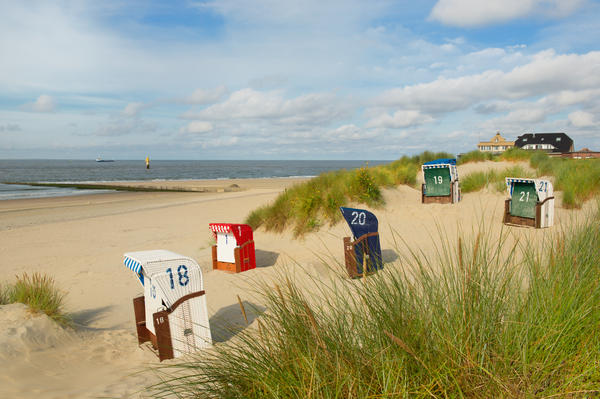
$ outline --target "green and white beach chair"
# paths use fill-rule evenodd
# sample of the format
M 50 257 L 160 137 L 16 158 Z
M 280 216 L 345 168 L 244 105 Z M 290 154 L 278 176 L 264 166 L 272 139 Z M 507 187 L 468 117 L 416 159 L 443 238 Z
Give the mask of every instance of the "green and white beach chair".
M 538 228 L 542 228 L 551 227 L 554 222 L 554 200 L 552 183 L 548 180 L 536 179 L 507 177 L 505 180 L 509 198 L 505 202 L 505 208 L 504 212 L 503 223 L 511 225 L 528 226 Z
M 426 163 L 422 165 L 422 170 L 424 178 L 424 182 L 422 185 L 422 203 L 455 203 L 459 202 L 461 197 L 459 181 L 456 163 L 456 159 L 438 159 Z

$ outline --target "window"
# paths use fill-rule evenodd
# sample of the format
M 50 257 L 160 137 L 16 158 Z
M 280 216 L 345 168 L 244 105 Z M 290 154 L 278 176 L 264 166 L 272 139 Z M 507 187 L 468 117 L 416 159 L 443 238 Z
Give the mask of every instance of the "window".
M 561 140 L 561 137 L 557 137 L 556 140 L 558 142 L 562 141 Z

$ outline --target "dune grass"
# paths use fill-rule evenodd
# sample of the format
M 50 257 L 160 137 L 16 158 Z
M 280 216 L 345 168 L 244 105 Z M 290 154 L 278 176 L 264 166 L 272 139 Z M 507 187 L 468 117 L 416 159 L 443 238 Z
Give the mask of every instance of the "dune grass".
M 491 170 L 484 172 L 474 172 L 465 176 L 461 181 L 460 186 L 463 193 L 478 191 L 488 186 L 494 187 L 498 192 L 504 192 L 506 188 L 505 183 L 505 177 L 515 177 L 532 178 L 537 177 L 532 172 L 527 171 L 519 165 L 515 165 L 501 171 Z
M 528 161 L 535 152 L 525 150 L 515 147 L 513 147 L 499 154 L 488 152 L 483 152 L 476 150 L 465 153 L 461 155 L 457 162 L 459 165 L 473 162 L 496 161 Z
M 494 161 L 498 156 L 489 152 L 482 152 L 478 150 L 474 150 L 463 154 L 460 157 L 457 161 L 458 165 L 474 162 Z
M 389 164 L 373 167 L 365 166 L 359 169 L 334 171 L 322 174 L 305 183 L 294 186 L 277 197 L 274 202 L 252 211 L 244 221 L 255 229 L 261 226 L 270 231 L 280 232 L 291 226 L 296 237 L 328 225 L 333 225 L 342 219 L 338 207 L 354 203 L 376 208 L 384 205 L 381 188 L 402 185 L 417 186 L 416 175 L 423 163 L 439 158 L 451 158 L 452 154 L 425 152 L 412 157 L 404 157 Z M 501 192 L 505 190 L 504 177 L 526 177 L 549 176 L 553 177 L 555 190 L 563 191 L 563 206 L 570 208 L 578 208 L 587 200 L 600 193 L 600 160 L 578 160 L 547 157 L 546 153 L 538 151 L 527 151 L 517 148 L 512 148 L 499 155 L 494 155 L 473 151 L 463 155 L 458 164 L 488 160 L 501 161 L 527 161 L 536 170 L 533 174 L 518 165 L 501 171 L 475 172 L 460 178 L 461 192 L 466 193 L 477 191 L 489 185 Z
M 559 190 L 563 192 L 563 206 L 570 208 L 580 208 L 584 201 L 600 194 L 600 159 L 574 159 L 554 158 L 548 157 L 545 153 L 537 152 L 531 156 L 530 161 L 531 165 L 536 168 L 539 174 L 554 177 L 554 189 Z
M 386 266 L 386 270 L 359 282 L 340 278 L 325 282 L 318 280 L 309 294 L 286 275 L 276 287 L 262 286 L 261 291 L 268 310 L 259 319 L 257 328 L 240 333 L 234 340 L 216 346 L 212 353 L 204 353 L 168 367 L 162 383 L 151 388 L 153 397 L 236 398 L 373 398 L 426 397 L 443 398 L 588 397 L 600 395 L 600 266 L 600 222 L 597 214 L 585 224 L 551 235 L 541 248 L 509 243 L 506 231 L 495 237 L 482 227 L 470 237 L 453 244 L 442 236 L 438 241 L 437 256 L 427 257 L 416 249 L 399 264 Z
M 496 186 L 499 191 L 504 191 L 503 183 L 504 177 L 531 177 L 545 176 L 552 177 L 554 182 L 554 189 L 563 192 L 562 206 L 569 208 L 580 208 L 584 202 L 600 194 L 600 159 L 586 159 L 580 160 L 576 159 L 549 157 L 544 151 L 528 151 L 517 148 L 511 148 L 500 155 L 492 157 L 491 160 L 520 161 L 526 161 L 536 170 L 535 174 L 527 173 L 523 168 L 513 167 L 501 172 L 490 171 L 486 172 L 475 172 L 461 178 L 461 189 L 464 194 L 482 189 L 489 184 Z M 467 157 L 463 156 L 460 163 L 477 162 L 478 155 L 474 152 L 465 154 Z
M 327 224 L 332 225 L 342 219 L 338 207 L 354 203 L 363 204 L 372 208 L 376 208 L 385 204 L 380 189 L 401 184 L 415 186 L 418 169 L 425 162 L 440 158 L 449 158 L 454 156 L 447 153 L 437 153 L 425 152 L 411 157 L 404 157 L 389 164 L 372 167 L 366 166 L 353 170 L 343 170 L 324 173 L 304 183 L 293 186 L 277 197 L 273 203 L 256 209 L 249 214 L 245 222 L 255 229 L 262 226 L 267 230 L 279 232 L 291 225 L 296 236 L 301 236 L 307 232 L 314 231 Z
M 3 286 L 0 290 L 0 304 L 21 303 L 27 305 L 33 311 L 43 313 L 47 315 L 60 324 L 64 326 L 70 325 L 71 321 L 69 316 L 64 310 L 64 299 L 65 295 L 56 287 L 54 279 L 46 275 L 38 273 L 28 274 L 24 272 L 21 276 L 18 275 L 14 283 Z

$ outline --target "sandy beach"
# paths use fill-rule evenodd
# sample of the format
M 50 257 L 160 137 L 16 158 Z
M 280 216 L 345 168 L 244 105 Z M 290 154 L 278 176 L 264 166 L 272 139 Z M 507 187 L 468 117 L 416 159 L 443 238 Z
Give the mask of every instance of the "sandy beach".
M 330 273 L 322 261 L 343 262 L 342 238 L 350 234 L 344 222 L 298 239 L 289 231 L 279 234 L 259 230 L 254 233 L 257 257 L 257 269 L 236 275 L 212 270 L 210 222 L 242 223 L 250 211 L 273 200 L 285 188 L 307 179 L 281 178 L 184 182 L 187 186 L 224 187 L 236 184 L 240 190 L 229 192 L 124 192 L 55 198 L 0 201 L 0 269 L 3 281 L 10 281 L 21 272 L 42 272 L 54 277 L 59 287 L 67 293 L 66 308 L 73 316 L 76 326 L 74 330 L 56 329 L 43 318 L 30 314 L 19 305 L 4 306 L 0 315 L 0 356 L 4 365 L 0 386 L 0 397 L 21 398 L 59 398 L 136 397 L 139 390 L 154 380 L 150 373 L 137 373 L 159 363 L 156 355 L 144 346 L 138 347 L 131 299 L 143 292 L 134 274 L 123 266 L 122 257 L 125 252 L 155 249 L 167 249 L 196 259 L 203 269 L 213 338 L 217 343 L 231 338 L 231 333 L 218 328 L 219 323 L 242 324 L 242 319 L 237 300 L 237 294 L 249 305 L 261 306 L 251 293 L 255 281 L 272 278 L 285 269 L 294 269 L 297 264 L 316 278 Z M 489 190 L 463 195 L 463 201 L 454 205 L 421 205 L 419 190 L 405 186 L 384 190 L 385 208 L 373 210 L 379 220 L 382 248 L 387 267 L 400 267 L 404 249 L 394 243 L 402 241 L 410 247 L 432 252 L 431 239 L 439 236 L 438 227 L 455 238 L 457 230 L 462 229 L 468 235 L 480 221 L 494 233 L 501 231 L 505 194 Z M 545 230 L 505 227 L 516 239 L 537 242 L 590 210 L 589 203 L 580 211 L 562 209 L 559 193 L 556 204 L 555 227 Z M 511 164 L 488 162 L 459 166 L 459 175 L 464 176 L 472 171 L 490 168 L 502 169 Z M 159 182 L 164 185 L 183 182 Z

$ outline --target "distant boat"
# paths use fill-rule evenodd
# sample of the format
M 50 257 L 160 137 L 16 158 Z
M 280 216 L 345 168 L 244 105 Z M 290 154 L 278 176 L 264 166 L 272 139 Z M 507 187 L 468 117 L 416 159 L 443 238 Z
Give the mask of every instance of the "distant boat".
M 96 162 L 114 162 L 114 160 L 107 160 L 100 158 L 96 158 Z

